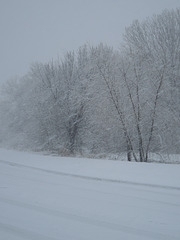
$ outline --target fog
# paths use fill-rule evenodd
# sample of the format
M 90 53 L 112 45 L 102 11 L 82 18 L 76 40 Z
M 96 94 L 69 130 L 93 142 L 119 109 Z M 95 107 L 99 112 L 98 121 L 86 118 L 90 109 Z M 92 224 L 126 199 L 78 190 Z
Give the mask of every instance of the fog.
M 52 59 L 62 58 L 65 53 L 70 50 L 75 50 L 84 43 L 95 44 L 102 42 L 116 48 L 120 45 L 125 27 L 129 26 L 133 20 L 137 19 L 142 20 L 149 16 L 160 13 L 165 8 L 169 9 L 179 7 L 180 3 L 179 0 L 126 0 L 93 0 L 89 1 L 85 0 L 23 0 L 0 0 L 0 28 L 1 32 L 0 45 L 0 63 L 1 67 L 0 82 L 3 83 L 7 80 L 16 76 L 21 76 L 27 73 L 31 63 L 38 62 L 46 62 Z

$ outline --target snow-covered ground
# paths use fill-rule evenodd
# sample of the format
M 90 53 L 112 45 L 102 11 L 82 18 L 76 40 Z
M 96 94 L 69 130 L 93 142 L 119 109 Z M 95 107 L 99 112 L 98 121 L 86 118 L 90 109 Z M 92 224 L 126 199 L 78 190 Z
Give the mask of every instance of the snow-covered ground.
M 167 240 L 180 240 L 180 164 L 135 163 L 116 161 L 76 158 L 67 158 L 39 155 L 41 154 L 27 153 L 0 149 L 0 239 L 5 240 L 76 240 L 110 240 L 144 240 L 148 239 Z

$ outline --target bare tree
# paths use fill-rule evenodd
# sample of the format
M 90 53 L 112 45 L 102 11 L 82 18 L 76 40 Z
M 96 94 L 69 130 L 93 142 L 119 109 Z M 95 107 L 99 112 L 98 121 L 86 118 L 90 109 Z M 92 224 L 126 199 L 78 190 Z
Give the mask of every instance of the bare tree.
M 125 40 L 127 55 L 131 56 L 132 62 L 139 62 L 139 59 L 143 59 L 142 68 L 145 73 L 143 78 L 149 88 L 150 96 L 147 91 L 146 94 L 150 97 L 148 103 L 150 116 L 149 119 L 149 128 L 147 128 L 147 135 L 145 153 L 145 161 L 148 161 L 148 153 L 152 144 L 152 140 L 156 135 L 154 131 L 158 129 L 158 133 L 161 140 L 163 135 L 169 136 L 163 132 L 161 125 L 166 125 L 166 133 L 167 131 L 167 126 L 171 125 L 173 113 L 170 109 L 174 108 L 176 105 L 176 109 L 174 112 L 178 113 L 179 111 L 177 106 L 180 98 L 180 94 L 177 94 L 179 77 L 180 51 L 180 11 L 178 9 L 170 11 L 165 10 L 162 14 L 154 16 L 150 19 L 148 19 L 142 23 L 135 21 L 130 27 L 126 29 Z M 179 120 L 176 120 L 176 122 L 174 126 L 178 126 Z M 169 111 L 166 110 L 168 107 Z M 163 115 L 167 118 L 161 116 Z

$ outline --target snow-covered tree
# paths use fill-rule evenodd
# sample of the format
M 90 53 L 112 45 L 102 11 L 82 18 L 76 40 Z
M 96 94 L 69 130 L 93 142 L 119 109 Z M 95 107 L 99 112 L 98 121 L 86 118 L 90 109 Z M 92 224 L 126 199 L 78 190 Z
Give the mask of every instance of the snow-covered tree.
M 10 81 L 6 84 L 1 94 L 0 107 L 1 123 L 0 138 L 1 142 L 5 142 L 14 147 L 25 147 L 36 149 L 64 152 L 73 154 L 86 149 L 90 152 L 97 153 L 105 152 L 114 153 L 126 152 L 128 161 L 133 160 L 147 162 L 150 152 L 159 152 L 178 153 L 180 148 L 180 17 L 180 9 L 170 11 L 166 10 L 161 14 L 155 15 L 142 22 L 134 21 L 131 26 L 126 29 L 124 36 L 124 41 L 121 48 L 117 50 L 102 44 L 93 47 L 85 45 L 79 48 L 77 52 L 68 52 L 62 60 L 33 64 L 29 72 L 21 79 Z

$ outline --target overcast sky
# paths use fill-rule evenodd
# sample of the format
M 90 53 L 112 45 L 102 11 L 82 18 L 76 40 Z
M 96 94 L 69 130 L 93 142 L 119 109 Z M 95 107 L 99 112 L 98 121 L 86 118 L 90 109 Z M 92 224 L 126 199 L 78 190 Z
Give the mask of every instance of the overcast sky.
M 57 59 L 58 55 L 61 59 L 66 51 L 75 50 L 86 42 L 94 45 L 102 42 L 117 48 L 120 44 L 125 27 L 129 26 L 133 20 L 138 19 L 141 21 L 147 17 L 161 12 L 165 8 L 170 9 L 180 7 L 180 0 L 0 0 L 0 83 L 4 82 L 9 79 L 16 76 L 21 76 L 27 73 L 31 63 L 36 62 L 46 62 L 52 59 Z

